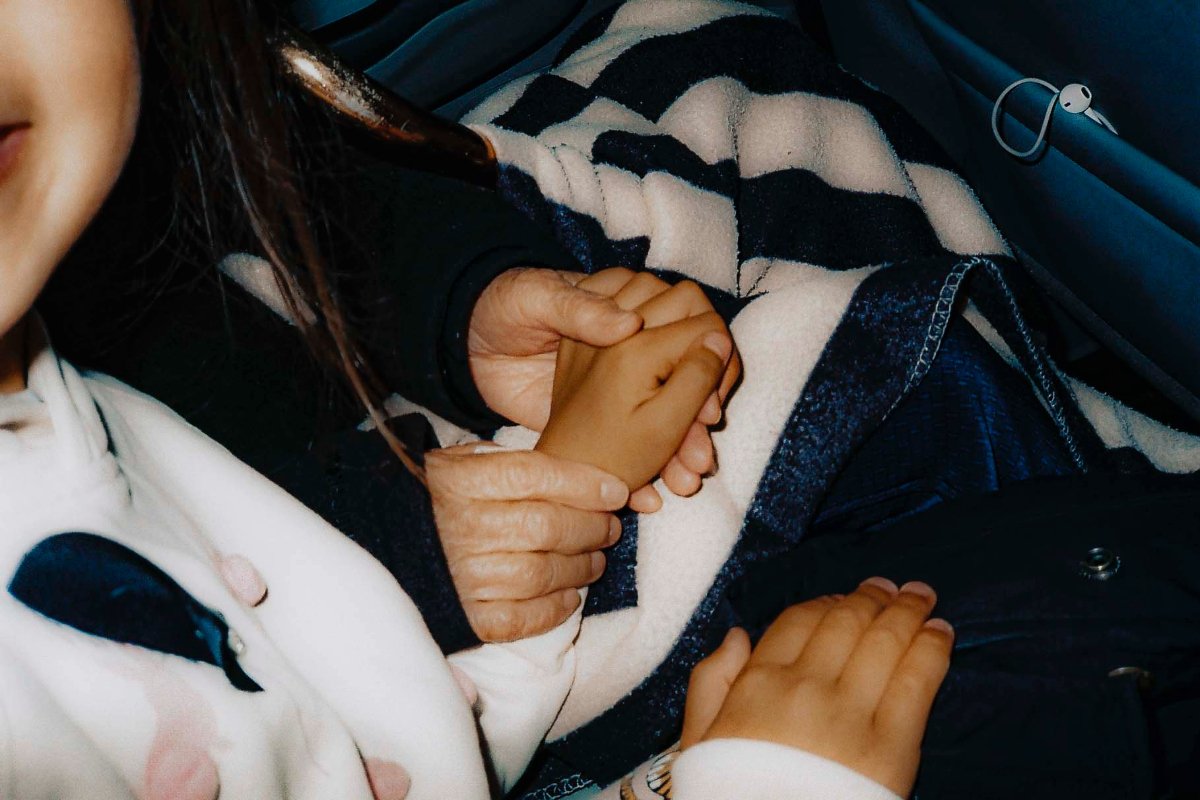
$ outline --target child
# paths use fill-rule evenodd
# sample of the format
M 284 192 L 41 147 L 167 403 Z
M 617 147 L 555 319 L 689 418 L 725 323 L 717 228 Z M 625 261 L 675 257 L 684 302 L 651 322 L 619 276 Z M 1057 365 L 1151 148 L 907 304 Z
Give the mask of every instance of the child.
M 15 0 L 0 7 L 0 273 L 6 291 L 0 294 L 0 562 L 9 587 L 0 604 L 6 788 L 14 797 L 380 797 L 486 798 L 491 790 L 468 698 L 474 685 L 485 708 L 511 711 L 509 728 L 484 725 L 489 760 L 503 781 L 511 781 L 545 731 L 572 677 L 571 623 L 537 640 L 481 648 L 460 661 L 469 676 L 456 679 L 412 605 L 384 568 L 306 509 L 155 402 L 104 376 L 83 376 L 58 357 L 30 308 L 55 266 L 79 236 L 116 180 L 133 139 L 139 104 L 138 18 L 123 0 Z M 737 635 L 700 677 L 688 722 L 697 755 L 680 760 L 679 798 L 727 796 L 706 774 L 715 763 L 741 762 L 740 793 L 793 792 L 817 779 L 836 781 L 841 796 L 884 797 L 908 790 L 924 714 L 945 668 L 949 637 L 936 625 L 922 627 L 933 597 L 919 586 L 898 593 L 877 582 L 842 600 L 828 599 L 797 608 L 749 655 Z M 594 456 L 592 445 L 622 437 L 654 445 L 655 457 L 606 462 L 636 483 L 661 469 L 718 380 L 731 347 L 716 319 L 700 315 L 666 323 L 603 353 L 567 349 L 545 447 L 581 460 Z M 317 290 L 321 345 L 352 366 L 355 361 L 333 300 Z M 785 697 L 839 721 L 826 738 L 773 714 Z M 768 783 L 745 758 L 765 754 L 781 763 L 789 785 Z M 704 686 L 706 671 L 733 684 L 727 700 Z M 887 627 L 899 646 L 885 655 L 869 644 Z M 599 391 L 609 396 L 602 427 L 589 418 Z M 922 677 L 911 707 L 896 704 L 916 675 Z M 853 700 L 859 712 L 852 723 L 829 709 Z M 676 299 L 669 291 L 649 302 L 650 316 Z M 206 14 L 189 2 L 180 13 Z

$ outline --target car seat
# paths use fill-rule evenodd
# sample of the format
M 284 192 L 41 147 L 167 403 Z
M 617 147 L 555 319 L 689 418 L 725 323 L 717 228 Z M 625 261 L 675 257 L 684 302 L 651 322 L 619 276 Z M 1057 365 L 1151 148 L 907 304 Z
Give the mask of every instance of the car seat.
M 352 65 L 409 100 L 455 120 L 506 82 L 547 66 L 570 35 L 592 17 L 617 4 L 622 0 L 293 0 L 292 13 L 298 24 Z M 755 4 L 795 18 L 791 0 L 750 0 Z
M 903 103 L 957 161 L 1025 265 L 1071 316 L 1194 419 L 1200 419 L 1200 187 L 1200 94 L 1200 4 L 1172 2 L 1123 3 L 1112 0 L 820 0 L 835 54 L 842 65 Z M 1014 159 L 992 138 L 992 104 L 1010 82 L 1034 76 L 1059 87 L 1078 82 L 1090 87 L 1094 104 L 1120 133 L 1116 136 L 1088 118 L 1056 110 L 1043 152 L 1031 162 Z M 1003 133 L 1021 149 L 1032 143 L 1051 92 L 1025 86 L 1005 100 Z

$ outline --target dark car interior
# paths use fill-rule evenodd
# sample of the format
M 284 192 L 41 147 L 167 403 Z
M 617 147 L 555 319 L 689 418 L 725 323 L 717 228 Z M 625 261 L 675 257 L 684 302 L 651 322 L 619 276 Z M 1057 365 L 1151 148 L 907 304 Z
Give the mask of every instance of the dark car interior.
M 1200 427 L 1200 193 L 1192 132 L 1200 128 L 1200 108 L 1191 89 L 1200 84 L 1200 61 L 1194 57 L 1200 7 L 1184 3 L 1004 2 L 966 3 L 943 0 L 752 0 L 754 4 L 791 18 L 848 70 L 897 99 L 931 132 L 966 176 L 1025 267 L 1044 289 L 1054 321 L 1048 330 L 1057 359 L 1073 374 L 1140 410 L 1190 432 Z M 403 98 L 455 120 L 504 83 L 547 65 L 564 42 L 588 19 L 618 3 L 609 0 L 295 0 L 296 21 L 339 56 Z M 1082 83 L 1118 136 L 1083 114 L 1054 113 L 1044 144 L 1030 160 L 1015 159 L 993 139 L 990 122 L 995 102 L 1007 86 L 1023 78 L 1037 78 L 1056 87 Z M 1050 91 L 1023 85 L 1006 97 L 999 130 L 1021 150 L 1033 144 Z

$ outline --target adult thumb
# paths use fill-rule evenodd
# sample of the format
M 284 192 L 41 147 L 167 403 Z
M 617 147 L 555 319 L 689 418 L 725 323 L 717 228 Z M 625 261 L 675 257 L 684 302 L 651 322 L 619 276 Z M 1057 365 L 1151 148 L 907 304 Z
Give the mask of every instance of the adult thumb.
M 595 347 L 606 347 L 622 341 L 638 332 L 643 324 L 641 316 L 635 311 L 622 309 L 613 298 L 578 287 L 565 280 L 559 280 L 549 291 L 549 296 L 538 303 L 538 310 L 546 327 L 564 337 L 576 340 Z

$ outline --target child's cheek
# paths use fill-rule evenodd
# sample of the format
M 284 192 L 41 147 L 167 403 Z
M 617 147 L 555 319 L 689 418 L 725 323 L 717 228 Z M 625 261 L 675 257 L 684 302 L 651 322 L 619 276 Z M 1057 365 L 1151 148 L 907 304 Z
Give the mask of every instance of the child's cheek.
M 0 125 L 18 123 L 26 130 L 21 148 L 0 181 L 0 283 L 7 288 L 0 300 L 0 336 L 24 315 L 57 265 L 95 215 L 122 170 L 133 141 L 140 101 L 140 66 L 128 0 L 5 0 L 0 3 Z

